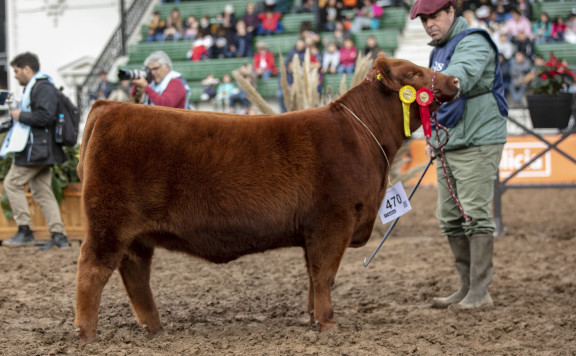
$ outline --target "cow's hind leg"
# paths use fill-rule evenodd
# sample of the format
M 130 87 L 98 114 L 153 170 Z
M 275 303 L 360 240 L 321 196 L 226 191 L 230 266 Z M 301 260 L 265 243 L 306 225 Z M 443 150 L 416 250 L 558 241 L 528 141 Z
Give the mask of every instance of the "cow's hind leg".
M 147 328 L 150 339 L 163 332 L 163 328 L 161 324 L 157 308 L 151 291 L 150 284 L 151 261 L 154 253 L 154 249 L 134 242 L 130 247 L 128 252 L 124 257 L 119 267 L 119 271 L 121 276 L 127 293 L 130 299 L 132 307 L 138 321 Z
M 334 224 L 329 230 L 322 233 L 317 233 L 306 240 L 305 253 L 309 276 L 311 284 L 309 290 L 308 311 L 313 310 L 313 322 L 318 324 L 321 331 L 328 331 L 337 327 L 334 322 L 333 309 L 331 298 L 331 288 L 334 283 L 336 274 L 340 264 L 341 259 L 349 242 L 351 234 L 346 232 L 348 229 L 344 226 L 337 226 Z
M 111 275 L 120 263 L 123 253 L 121 249 L 110 249 L 110 246 L 103 247 L 102 241 L 95 241 L 89 231 L 87 237 L 82 244 L 80 254 L 78 261 L 76 303 L 75 327 L 78 334 L 81 346 L 95 341 L 99 307 L 103 290 Z M 107 240 L 111 245 L 113 240 Z

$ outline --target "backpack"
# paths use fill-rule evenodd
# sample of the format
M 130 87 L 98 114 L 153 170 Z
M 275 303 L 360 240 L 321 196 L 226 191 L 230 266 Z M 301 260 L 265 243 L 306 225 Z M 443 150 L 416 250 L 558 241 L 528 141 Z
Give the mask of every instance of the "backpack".
M 57 92 L 58 97 L 57 118 L 55 133 L 55 142 L 62 146 L 75 146 L 77 143 L 79 131 L 80 113 L 78 109 L 71 101 L 68 97 L 63 94 L 63 88 L 61 87 Z

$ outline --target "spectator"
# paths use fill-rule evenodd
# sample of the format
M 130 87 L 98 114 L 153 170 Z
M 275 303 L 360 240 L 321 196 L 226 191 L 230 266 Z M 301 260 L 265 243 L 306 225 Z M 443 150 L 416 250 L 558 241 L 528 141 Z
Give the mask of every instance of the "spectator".
M 517 37 L 511 41 L 516 46 L 516 50 L 515 53 L 519 51 L 524 53 L 526 57 L 532 59 L 535 53 L 534 52 L 533 44 L 531 40 L 522 32 L 519 32 Z
M 538 20 L 534 22 L 532 31 L 534 35 L 534 43 L 539 44 L 552 41 L 551 35 L 552 27 L 552 23 L 550 20 L 549 16 L 546 12 L 542 12 L 540 15 Z
M 551 32 L 551 36 L 554 42 L 563 42 L 564 40 L 564 34 L 566 30 L 567 25 L 566 24 L 563 17 L 559 16 L 558 15 L 553 23 Z
M 352 39 L 346 39 L 342 48 L 340 48 L 340 64 L 338 68 L 338 74 L 348 73 L 349 74 L 353 74 L 355 69 L 355 63 L 357 56 L 357 49 L 353 43 Z
M 168 17 L 166 22 L 167 26 L 164 32 L 164 40 L 171 41 L 177 41 L 181 39 L 183 35 L 184 30 L 184 26 L 181 14 L 179 9 L 175 8 L 170 11 L 170 16 Z
M 576 44 L 576 8 L 574 8 L 568 18 L 567 25 L 565 33 L 565 41 L 569 43 Z
M 478 20 L 478 21 L 487 22 L 493 10 L 492 4 L 491 4 L 490 0 L 479 0 L 478 5 L 474 11 L 475 15 Z
M 340 52 L 334 42 L 331 42 L 326 48 L 323 54 L 322 68 L 322 72 L 327 73 L 333 74 L 337 73 L 338 67 L 340 63 Z
M 491 11 L 489 17 L 485 22 L 488 30 L 490 34 L 494 34 L 498 32 L 501 32 L 501 28 L 503 25 L 502 23 L 498 22 L 497 18 L 498 16 L 496 12 L 495 11 Z
M 116 89 L 112 91 L 108 97 L 109 100 L 123 102 L 130 102 L 130 91 L 131 85 L 130 80 L 121 80 L 118 85 Z
M 99 83 L 97 89 L 95 93 L 90 94 L 90 97 L 95 100 L 100 99 L 107 99 L 112 91 L 114 90 L 116 86 L 112 83 L 108 81 L 107 76 L 107 72 L 103 71 L 101 71 L 99 75 Z
M 304 40 L 300 38 L 296 41 L 295 45 L 290 51 L 286 57 L 285 61 L 285 65 L 287 65 L 292 62 L 292 60 L 294 56 L 298 56 L 301 63 L 304 59 L 306 47 L 306 44 Z
M 253 57 L 253 52 L 252 48 L 253 44 L 253 37 L 252 33 L 248 32 L 244 21 L 237 21 L 236 32 L 233 39 L 233 43 L 236 48 L 235 57 Z
M 201 33 L 199 33 L 198 37 L 193 41 L 186 55 L 187 59 L 191 61 L 198 61 L 209 58 L 209 53 L 206 47 L 202 37 L 203 37 Z
M 349 38 L 353 38 L 350 32 L 346 29 L 345 28 L 343 23 L 341 22 L 337 22 L 336 24 L 336 28 L 333 32 L 332 34 L 332 38 L 326 40 L 333 42 L 332 41 L 336 44 L 338 48 L 341 48 L 344 44 L 345 39 Z M 327 43 L 323 44 L 326 45 Z
M 139 103 L 177 108 L 188 108 L 187 98 L 190 91 L 181 74 L 172 69 L 172 62 L 166 53 L 162 51 L 157 51 L 150 54 L 144 61 L 144 65 L 150 73 L 152 81 L 149 84 L 145 76 L 132 80 L 133 87 L 131 91 L 131 95 L 135 102 Z
M 317 45 L 319 44 L 321 39 L 320 35 L 313 30 L 313 25 L 311 21 L 303 21 L 300 25 L 300 31 L 299 29 L 300 37 L 300 38 L 304 39 L 305 42 L 309 42 L 310 44 Z
M 529 20 L 525 17 L 521 15 L 519 11 L 514 7 L 510 12 L 512 16 L 504 25 L 501 30 L 509 36 L 513 40 L 517 37 L 519 33 L 524 33 L 528 39 L 532 40 L 534 36 L 531 29 L 531 24 Z
M 506 60 L 510 60 L 517 49 L 515 44 L 514 44 L 510 41 L 505 33 L 498 33 L 498 37 L 493 39 L 498 48 L 499 52 L 503 55 Z
M 225 9 L 221 16 L 222 16 L 221 25 L 220 25 L 225 31 L 225 35 L 228 43 L 232 43 L 234 35 L 236 32 L 236 26 L 238 21 L 234 13 L 234 9 L 233 5 L 229 4 L 225 6 Z
M 374 36 L 368 36 L 366 40 L 366 43 L 365 47 L 363 51 L 363 55 L 367 55 L 370 54 L 370 55 L 373 61 L 374 60 L 378 57 L 379 54 L 385 52 L 378 45 Z
M 211 36 L 212 34 L 212 28 L 210 20 L 211 19 L 207 16 L 205 15 L 200 18 L 199 25 L 199 33 L 203 34 L 205 36 Z
M 188 16 L 184 25 L 184 33 L 183 38 L 186 40 L 193 40 L 197 37 L 199 30 L 199 24 L 195 16 L 191 15 L 189 16 Z
M 159 11 L 154 11 L 152 19 L 148 26 L 148 33 L 147 42 L 160 41 L 164 41 L 164 32 L 166 28 L 166 22 L 161 17 Z
M 224 74 L 221 81 L 218 86 L 215 99 L 218 111 L 230 112 L 230 98 L 232 95 L 236 94 L 240 91 L 232 82 L 230 74 Z
M 230 96 L 230 108 L 233 113 L 235 110 L 235 106 L 236 102 L 240 103 L 242 107 L 241 114 L 248 114 L 251 106 L 247 94 L 244 90 L 238 89 L 238 92 Z M 241 66 L 238 72 L 243 78 L 255 88 L 257 87 L 257 79 L 254 73 L 252 66 L 249 64 L 245 64 Z
M 356 15 L 353 21 L 351 28 L 351 33 L 357 33 L 366 28 L 374 29 L 378 29 L 380 25 L 380 19 L 384 12 L 384 9 L 377 4 L 375 0 L 363 0 L 363 6 L 360 10 L 356 11 Z
M 469 27 L 472 28 L 481 28 L 480 22 L 478 20 L 475 15 L 474 11 L 468 9 L 463 12 L 462 16 L 467 22 Z
M 226 35 L 226 30 L 221 26 L 219 26 L 215 33 L 214 42 L 212 49 L 211 58 L 225 58 L 228 50 L 228 41 Z
M 302 1 L 301 5 L 293 7 L 292 9 L 292 13 L 314 13 L 316 5 L 314 0 L 302 0 Z
M 532 17 L 532 6 L 530 2 L 531 1 L 523 0 L 515 0 L 516 4 L 515 3 L 515 7 L 521 14 L 521 15 L 530 20 Z
M 325 6 L 320 9 L 320 22 L 321 20 L 320 28 L 326 31 L 334 31 L 336 28 L 336 23 L 342 19 L 341 10 L 342 12 L 342 2 L 339 0 L 328 0 Z
M 268 50 L 265 42 L 259 41 L 256 46 L 258 51 L 254 54 L 253 63 L 253 68 L 255 73 L 258 78 L 269 79 L 273 75 L 277 75 L 278 71 L 275 62 L 274 54 L 269 50 Z
M 499 58 L 501 70 L 502 78 L 505 96 L 508 96 L 510 93 L 511 77 L 510 64 L 510 60 L 506 59 L 504 55 L 501 53 L 499 53 Z
M 515 53 L 514 58 L 510 62 L 510 78 L 511 82 L 509 88 L 510 93 L 512 100 L 511 107 L 519 108 L 523 106 L 524 95 L 529 83 L 527 76 L 532 69 L 532 64 L 528 58 L 526 57 L 524 53 L 519 51 Z
M 67 158 L 61 147 L 54 142 L 55 128 L 58 106 L 58 94 L 50 76 L 40 71 L 40 65 L 37 55 L 27 52 L 15 57 L 10 63 L 15 73 L 15 79 L 25 88 L 17 109 L 9 110 L 13 124 L 2 145 L 0 156 L 5 159 L 9 153 L 14 153 L 12 163 L 3 183 L 13 213 L 13 217 L 18 227 L 18 232 L 11 238 L 3 242 L 4 246 L 13 247 L 32 246 L 36 245 L 31 227 L 31 219 L 27 199 L 25 193 L 25 185 L 28 184 L 33 198 L 39 205 L 52 235 L 50 242 L 40 246 L 39 250 L 47 250 L 54 246 L 64 248 L 69 246 L 57 201 L 51 187 L 52 171 L 50 166 L 62 164 Z M 15 147 L 14 142 L 21 142 L 20 147 Z
M 215 78 L 213 74 L 207 74 L 205 78 L 203 79 L 201 83 L 203 88 L 203 94 L 201 94 L 201 100 L 206 101 L 214 99 L 216 97 L 216 93 L 219 82 L 219 78 Z
M 496 5 L 496 21 L 501 24 L 504 25 L 512 16 L 505 7 L 503 3 L 500 0 Z
M 277 34 L 283 32 L 283 29 L 280 20 L 282 14 L 278 12 L 274 12 L 267 8 L 266 12 L 258 14 L 258 17 L 261 22 L 257 31 L 258 35 L 267 35 L 269 36 L 273 34 Z
M 253 2 L 248 2 L 246 5 L 246 11 L 244 15 L 243 16 L 243 20 L 246 26 L 246 30 L 248 34 L 249 33 L 253 36 L 255 36 L 258 28 L 260 24 L 260 18 L 259 20 L 258 15 L 255 11 L 255 7 Z

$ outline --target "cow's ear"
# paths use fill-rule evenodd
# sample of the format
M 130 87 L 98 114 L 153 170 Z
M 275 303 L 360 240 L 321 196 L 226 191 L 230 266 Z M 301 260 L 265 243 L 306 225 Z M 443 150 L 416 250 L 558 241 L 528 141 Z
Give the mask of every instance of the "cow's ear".
M 380 88 L 387 91 L 398 91 L 399 89 L 398 85 L 395 81 L 388 61 L 386 57 L 380 57 L 380 56 L 376 59 L 374 67 L 377 73 L 377 81 Z

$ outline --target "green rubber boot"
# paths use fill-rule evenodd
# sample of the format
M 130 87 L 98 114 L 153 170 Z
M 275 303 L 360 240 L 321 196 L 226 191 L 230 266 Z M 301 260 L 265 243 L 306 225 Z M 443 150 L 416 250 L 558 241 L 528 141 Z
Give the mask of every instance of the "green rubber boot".
M 455 261 L 455 265 L 460 277 L 460 287 L 456 292 L 449 296 L 445 297 L 434 297 L 432 307 L 439 308 L 446 308 L 451 305 L 459 302 L 464 299 L 469 290 L 470 282 L 470 253 L 469 240 L 465 235 L 460 236 L 448 237 L 448 241 L 452 251 Z
M 493 302 L 488 291 L 488 287 L 492 280 L 493 274 L 493 250 L 494 238 L 492 234 L 479 234 L 470 236 L 470 288 L 464 299 L 458 303 L 450 306 L 450 310 L 457 311 L 475 309 L 483 309 L 493 307 Z

